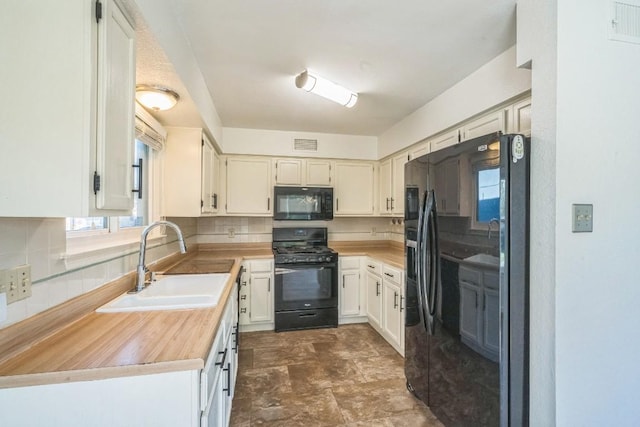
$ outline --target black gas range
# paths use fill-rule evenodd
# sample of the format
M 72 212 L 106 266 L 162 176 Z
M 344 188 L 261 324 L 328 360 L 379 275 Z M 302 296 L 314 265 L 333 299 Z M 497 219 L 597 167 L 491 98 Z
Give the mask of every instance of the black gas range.
M 275 263 L 275 330 L 280 331 L 337 326 L 338 318 L 338 254 L 327 246 L 327 229 L 319 227 L 307 227 L 303 228 L 274 228 L 272 245 Z

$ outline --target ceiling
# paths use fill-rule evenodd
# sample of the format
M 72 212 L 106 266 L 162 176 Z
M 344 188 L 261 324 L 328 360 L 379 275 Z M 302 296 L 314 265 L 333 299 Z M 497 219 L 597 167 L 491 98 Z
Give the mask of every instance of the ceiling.
M 386 0 L 328 0 L 317 2 L 294 0 L 172 0 L 175 13 L 189 41 L 224 127 L 289 130 L 377 136 L 414 111 L 510 47 L 515 43 L 515 0 L 460 0 L 456 1 L 412 0 L 393 2 Z M 182 93 L 185 102 L 173 110 L 155 116 L 163 123 L 171 125 L 198 126 L 197 111 L 166 57 L 142 22 L 136 18 L 139 43 L 138 56 L 138 83 L 162 83 Z M 357 106 L 349 109 L 294 87 L 295 76 L 307 68 L 360 94 Z

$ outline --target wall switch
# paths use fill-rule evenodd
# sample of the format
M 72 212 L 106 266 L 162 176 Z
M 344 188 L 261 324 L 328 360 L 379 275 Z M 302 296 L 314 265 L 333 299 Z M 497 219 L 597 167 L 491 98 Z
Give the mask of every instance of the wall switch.
M 14 268 L 15 275 L 17 279 L 18 291 L 18 301 L 29 297 L 32 295 L 31 286 L 31 276 L 30 265 L 24 265 Z
M 572 232 L 593 232 L 593 204 L 572 204 Z
M 235 236 L 235 229 L 233 228 L 229 228 L 228 231 L 228 238 L 234 238 Z
M 0 293 L 4 293 L 6 297 L 6 303 L 10 304 L 14 302 L 31 296 L 31 280 L 30 265 L 23 265 L 10 269 L 0 271 Z

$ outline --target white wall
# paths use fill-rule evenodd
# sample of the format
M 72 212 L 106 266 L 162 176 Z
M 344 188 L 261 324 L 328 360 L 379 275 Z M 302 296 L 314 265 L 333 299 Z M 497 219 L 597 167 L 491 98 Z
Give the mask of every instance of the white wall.
M 223 132 L 225 154 L 247 154 L 281 156 L 315 157 L 372 160 L 377 160 L 377 138 L 369 136 L 346 135 L 336 134 L 287 131 L 234 128 L 224 127 Z M 293 151 L 294 138 L 311 139 L 318 139 L 318 152 Z
M 640 207 L 635 187 L 640 180 L 640 171 L 636 160 L 640 154 L 640 122 L 637 116 L 640 109 L 640 45 L 608 41 L 607 36 L 609 2 L 582 2 L 554 0 L 532 3 L 530 13 L 535 33 L 532 37 L 532 131 L 531 320 L 531 425 L 636 426 L 640 417 L 640 366 L 637 362 L 640 349 L 638 329 L 640 314 L 636 303 L 640 297 L 637 264 L 640 257 L 640 229 L 634 214 Z M 592 203 L 594 207 L 594 229 L 592 233 L 571 233 L 571 207 L 572 203 Z
M 602 425 L 631 426 L 640 423 L 640 330 L 638 262 L 640 258 L 640 228 L 635 213 L 640 211 L 638 158 L 640 154 L 640 46 L 607 40 L 609 2 L 599 1 L 581 2 L 558 0 L 557 124 L 556 233 L 556 406 L 558 425 Z M 594 232 L 587 234 L 571 234 L 571 203 L 594 203 Z
M 531 71 L 516 68 L 516 51 L 514 46 L 503 53 L 407 117 L 379 136 L 378 154 L 380 158 L 384 157 L 422 140 L 519 95 L 529 90 L 531 86 Z
M 107 248 L 64 259 L 67 248 L 67 241 L 64 218 L 2 218 L 0 220 L 0 269 L 7 269 L 26 264 L 31 265 L 32 287 L 32 296 L 8 305 L 7 320 L 0 323 L 0 328 L 10 325 L 98 287 L 129 272 L 134 271 L 138 261 L 139 240 L 112 248 Z M 150 244 L 146 259 L 148 263 L 178 251 L 177 243 L 161 244 Z M 194 236 L 196 229 L 196 221 L 192 219 L 170 219 L 179 224 L 185 236 Z

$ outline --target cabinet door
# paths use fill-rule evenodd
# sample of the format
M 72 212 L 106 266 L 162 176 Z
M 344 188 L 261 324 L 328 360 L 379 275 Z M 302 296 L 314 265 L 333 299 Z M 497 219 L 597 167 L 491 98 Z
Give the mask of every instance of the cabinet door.
M 272 293 L 273 273 L 250 273 L 250 280 L 251 293 L 250 302 L 250 316 L 251 322 L 272 322 L 274 314 L 273 309 L 273 295 Z
M 336 171 L 335 205 L 335 215 L 372 215 L 374 211 L 374 169 L 373 164 L 363 163 L 343 163 L 337 162 L 335 167 Z
M 404 152 L 393 158 L 393 189 L 391 197 L 391 210 L 394 215 L 400 215 L 404 213 L 404 173 L 405 165 L 408 161 L 408 152 Z
M 279 159 L 275 161 L 275 181 L 276 185 L 302 185 L 302 167 L 303 161 L 300 159 Z
M 500 325 L 499 318 L 499 294 L 498 290 L 485 288 L 483 292 L 483 328 L 484 347 L 497 355 L 500 351 L 499 334 L 499 329 Z
M 214 201 L 213 198 L 213 187 L 214 167 L 213 163 L 214 149 L 207 139 L 203 135 L 202 144 L 201 166 L 202 170 L 201 174 L 202 178 L 201 189 L 201 209 L 202 213 L 212 213 Z
M 388 339 L 395 347 L 399 348 L 401 344 L 402 325 L 400 307 L 401 291 L 399 287 L 387 280 L 383 280 L 383 329 Z
M 339 298 L 340 302 L 340 316 L 358 316 L 360 313 L 360 274 L 359 270 L 345 270 L 341 272 L 341 278 Z
M 435 137 L 429 141 L 430 147 L 431 152 L 439 150 L 458 143 L 460 140 L 460 129 L 454 129 L 454 130 L 441 134 Z
M 164 207 L 164 215 L 180 217 L 199 217 L 202 211 L 203 200 L 202 196 L 203 148 L 203 137 L 202 130 L 197 128 L 177 128 L 167 127 L 168 134 L 164 152 L 164 180 L 163 185 Z
M 513 128 L 509 131 L 513 133 L 518 133 L 526 135 L 531 135 L 531 99 L 528 99 L 517 103 L 513 105 Z
M 219 195 L 220 179 L 219 175 L 220 171 L 220 157 L 214 149 L 213 153 L 212 172 L 212 201 L 211 212 L 218 212 L 219 199 Z
M 378 328 L 382 327 L 381 317 L 382 311 L 382 279 L 368 272 L 366 273 L 367 303 L 367 314 L 370 322 L 374 323 Z
M 479 344 L 480 342 L 479 313 L 478 306 L 480 302 L 481 295 L 479 293 L 479 288 L 466 282 L 460 281 L 460 334 L 462 335 L 472 342 Z
M 392 210 L 392 206 L 393 202 L 392 197 L 393 186 L 392 175 L 392 159 L 388 159 L 380 164 L 379 185 L 379 210 L 381 214 L 390 214 Z
M 306 180 L 305 185 L 312 186 L 331 186 L 332 181 L 331 176 L 332 167 L 330 161 L 316 160 L 307 160 L 306 165 Z
M 113 0 L 103 1 L 103 19 L 98 26 L 97 118 L 96 123 L 96 171 L 100 178 L 100 188 L 96 195 L 96 209 L 130 211 L 133 206 L 132 184 L 133 180 L 134 126 L 135 68 L 135 33 L 132 27 Z
M 411 149 L 409 154 L 410 160 L 417 158 L 429 153 L 430 151 L 430 143 L 428 142 L 424 142 L 415 147 Z
M 464 141 L 499 131 L 504 132 L 504 110 L 499 110 L 499 111 L 487 114 L 464 125 L 462 132 L 462 140 Z
M 271 201 L 271 194 L 272 190 L 271 181 L 271 163 L 270 159 L 260 158 L 233 158 L 231 157 L 227 159 L 226 170 L 227 174 L 226 205 L 226 212 L 230 214 L 269 214 L 272 212 Z

